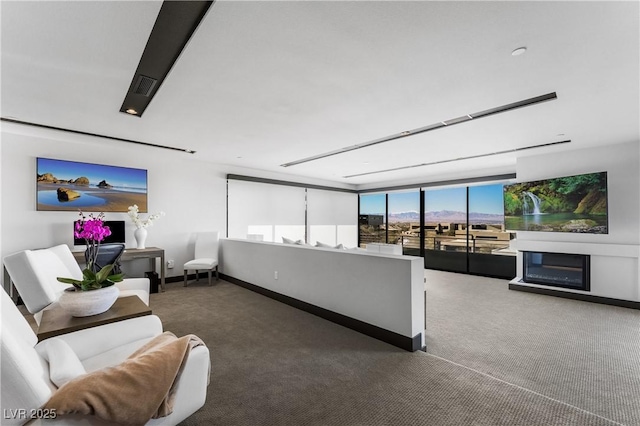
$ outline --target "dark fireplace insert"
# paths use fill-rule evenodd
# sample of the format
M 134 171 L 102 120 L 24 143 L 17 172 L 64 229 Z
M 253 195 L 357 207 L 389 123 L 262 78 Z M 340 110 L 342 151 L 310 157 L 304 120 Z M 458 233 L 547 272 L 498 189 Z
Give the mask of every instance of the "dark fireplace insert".
M 524 267 L 523 282 L 537 284 L 581 290 L 586 291 L 590 291 L 590 284 L 589 280 L 590 272 L 590 256 L 586 255 L 542 252 L 532 252 L 524 251 L 523 255 Z

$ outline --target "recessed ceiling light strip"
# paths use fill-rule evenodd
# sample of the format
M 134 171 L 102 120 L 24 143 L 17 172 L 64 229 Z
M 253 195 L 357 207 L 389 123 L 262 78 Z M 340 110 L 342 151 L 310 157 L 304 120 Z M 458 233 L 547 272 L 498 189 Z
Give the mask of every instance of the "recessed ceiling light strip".
M 470 114 L 473 119 L 484 117 L 512 110 L 521 108 L 548 101 L 557 99 L 557 96 L 555 92 L 554 92 L 528 99 L 505 105 L 487 110 L 476 113 Z
M 342 178 L 350 178 L 382 173 L 408 169 L 427 166 L 446 163 L 464 160 L 473 159 L 502 154 L 511 153 L 519 151 L 550 146 L 572 142 L 569 140 L 563 140 L 565 141 L 560 141 L 512 149 L 470 156 L 456 158 L 412 165 L 363 173 L 345 176 Z
M 105 135 L 93 133 L 70 129 L 46 125 L 1 117 L 0 120 L 1 121 L 19 124 L 60 131 L 83 135 L 103 138 L 118 141 L 137 144 L 141 145 L 172 150 L 183 152 L 190 154 L 195 154 L 196 151 L 188 149 L 174 147 L 157 144 L 126 139 Z
M 281 165 L 283 167 L 287 167 L 331 156 L 340 154 L 354 150 L 378 144 L 392 140 L 397 139 L 404 137 L 409 136 L 410 132 L 404 132 L 399 134 L 393 135 L 368 142 L 354 145 L 314 156 Z
M 444 121 L 411 130 L 405 131 L 399 133 L 374 140 L 350 146 L 336 150 L 290 162 L 280 165 L 283 167 L 288 167 L 328 157 L 394 140 L 454 125 L 495 114 L 520 108 L 551 100 L 558 99 L 555 91 L 547 94 L 512 103 L 494 108 Z

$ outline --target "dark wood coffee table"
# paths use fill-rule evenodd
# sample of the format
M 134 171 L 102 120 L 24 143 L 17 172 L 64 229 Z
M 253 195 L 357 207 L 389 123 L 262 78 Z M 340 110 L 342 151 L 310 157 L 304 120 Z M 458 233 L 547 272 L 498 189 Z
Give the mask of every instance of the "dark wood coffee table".
M 37 333 L 38 341 L 79 330 L 147 315 L 151 315 L 152 311 L 139 297 L 135 296 L 119 297 L 112 307 L 107 311 L 101 314 L 85 317 L 73 317 L 62 308 L 60 306 L 44 311 L 41 320 Z

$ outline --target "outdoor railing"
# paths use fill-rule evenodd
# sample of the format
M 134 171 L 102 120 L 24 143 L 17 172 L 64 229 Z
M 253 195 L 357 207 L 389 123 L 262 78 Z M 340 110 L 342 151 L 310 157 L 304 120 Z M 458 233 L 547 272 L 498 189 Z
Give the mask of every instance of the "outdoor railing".
M 470 234 L 468 241 L 465 235 L 461 236 L 435 235 L 425 237 L 425 250 L 435 250 L 455 252 L 465 252 L 490 254 L 495 250 L 503 249 L 509 247 L 509 241 L 483 238 L 476 238 Z M 389 240 L 388 244 L 395 244 L 402 245 L 404 254 L 419 255 L 420 245 L 420 240 L 419 236 L 409 235 L 389 235 Z M 360 234 L 360 247 L 365 247 L 369 243 L 386 243 L 386 235 L 384 231 L 374 234 Z

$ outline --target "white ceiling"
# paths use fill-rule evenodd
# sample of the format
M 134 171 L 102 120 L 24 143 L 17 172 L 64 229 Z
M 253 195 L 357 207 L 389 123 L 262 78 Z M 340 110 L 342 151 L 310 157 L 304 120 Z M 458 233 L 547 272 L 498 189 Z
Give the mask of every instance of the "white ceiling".
M 1 115 L 6 118 L 193 150 L 196 154 L 174 153 L 216 163 L 281 173 L 366 187 L 404 180 L 424 182 L 443 176 L 471 176 L 490 171 L 515 171 L 516 155 L 558 152 L 580 148 L 640 140 L 639 48 L 639 2 L 431 2 L 364 2 L 272 2 L 218 1 L 213 5 L 141 119 L 118 112 L 162 2 L 133 1 L 95 2 L 2 2 Z M 557 92 L 557 100 L 287 168 L 281 164 L 548 93 Z M 538 145 L 571 138 L 570 144 L 351 178 L 344 176 Z M 523 45 L 529 49 L 523 56 L 511 56 L 511 51 Z

